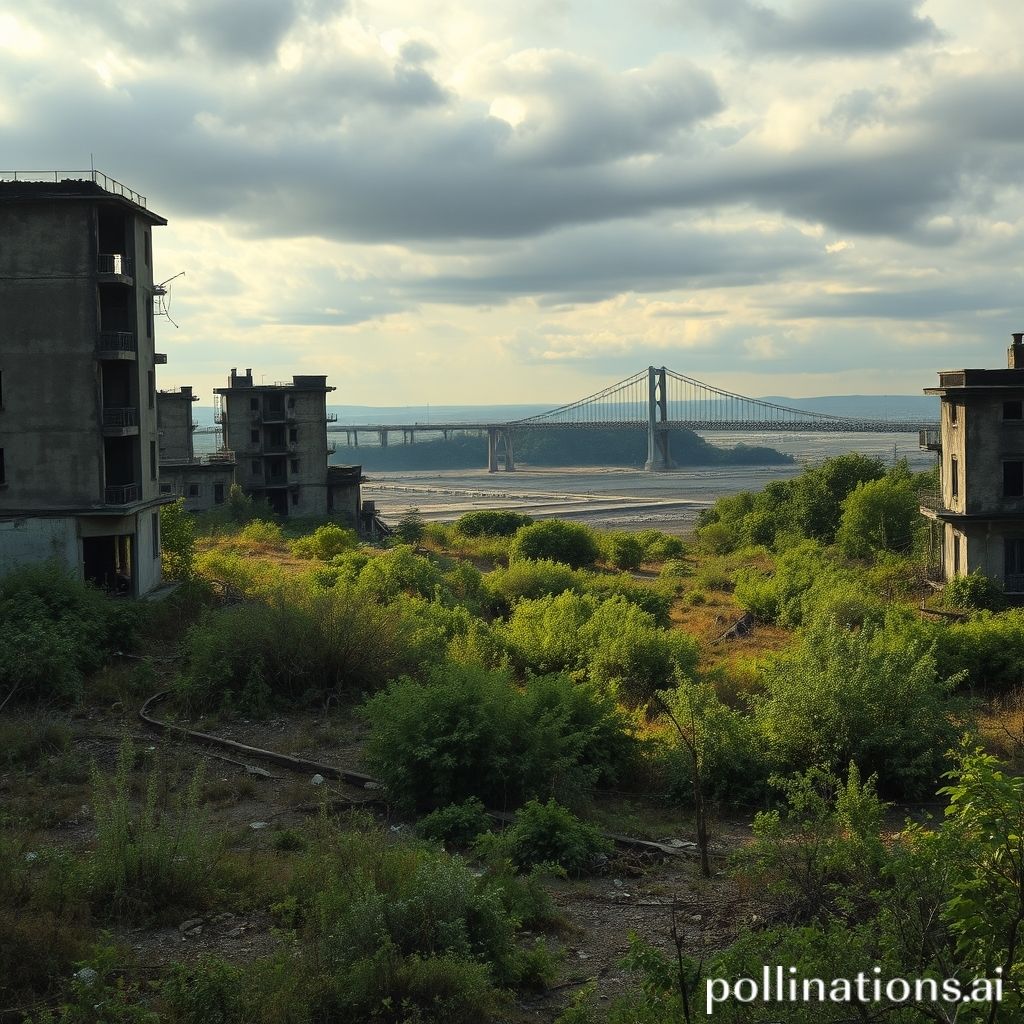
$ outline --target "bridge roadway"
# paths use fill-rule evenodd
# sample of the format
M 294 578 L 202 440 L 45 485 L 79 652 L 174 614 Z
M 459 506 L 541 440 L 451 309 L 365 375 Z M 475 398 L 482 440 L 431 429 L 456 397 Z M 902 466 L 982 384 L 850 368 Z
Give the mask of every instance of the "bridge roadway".
M 937 421 L 911 420 L 869 420 L 837 418 L 833 420 L 781 421 L 713 420 L 691 419 L 658 422 L 657 430 L 680 428 L 701 432 L 720 431 L 725 432 L 794 433 L 914 433 L 939 427 Z M 332 424 L 326 429 L 333 433 L 400 433 L 409 434 L 429 432 L 530 430 L 558 428 L 591 429 L 638 429 L 648 426 L 644 421 L 593 420 L 576 422 L 463 422 L 459 421 L 443 422 Z

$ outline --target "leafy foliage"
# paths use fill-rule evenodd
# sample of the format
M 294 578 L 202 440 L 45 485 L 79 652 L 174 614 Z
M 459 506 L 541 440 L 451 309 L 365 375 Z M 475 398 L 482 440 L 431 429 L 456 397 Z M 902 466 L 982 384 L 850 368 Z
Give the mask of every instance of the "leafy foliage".
M 394 800 L 405 807 L 437 808 L 475 796 L 494 809 L 514 806 L 533 796 L 578 795 L 599 780 L 612 780 L 632 755 L 633 741 L 612 699 L 558 676 L 533 679 L 524 691 L 514 686 L 505 673 L 469 664 L 455 664 L 430 671 L 424 684 L 402 678 L 364 705 L 372 729 L 366 753 L 367 762 L 385 783 Z
M 130 646 L 139 618 L 138 607 L 107 598 L 104 594 L 83 583 L 54 562 L 17 569 L 0 580 L 0 692 L 5 700 L 16 694 L 19 701 L 28 698 L 68 698 L 80 695 L 85 674 L 98 668 L 114 650 Z
M 911 796 L 927 794 L 945 766 L 945 755 L 957 733 L 951 717 L 958 708 L 951 695 L 958 679 L 939 677 L 933 652 L 899 632 L 868 625 L 856 633 L 828 621 L 817 623 L 800 635 L 792 648 L 768 662 L 763 677 L 764 693 L 755 704 L 755 717 L 772 757 L 789 772 L 821 765 L 838 772 L 853 761 L 862 772 L 876 775 L 889 792 Z
M 487 536 L 492 537 L 511 537 L 522 527 L 533 523 L 532 517 L 509 510 L 476 510 L 464 514 L 455 522 L 455 530 L 467 537 Z
M 195 520 L 185 509 L 184 498 L 179 499 L 160 508 L 160 543 L 163 574 L 169 579 L 182 580 L 189 578 L 192 572 L 195 544 Z
M 581 875 L 594 869 L 600 855 L 609 853 L 612 848 L 611 842 L 604 839 L 595 827 L 582 821 L 552 798 L 546 804 L 532 799 L 519 810 L 514 823 L 499 836 L 488 836 L 483 848 L 492 854 L 497 853 L 505 855 L 521 869 L 542 865 L 554 865 L 572 875 Z
M 334 524 L 323 524 L 315 529 L 313 533 L 293 540 L 289 546 L 295 557 L 316 559 L 327 562 L 333 558 L 355 548 L 357 544 L 357 537 L 354 531 Z
M 560 520 L 549 520 L 522 527 L 515 535 L 510 550 L 510 561 L 522 559 L 548 559 L 564 563 L 574 568 L 590 567 L 600 558 L 600 546 L 595 532 L 583 524 Z

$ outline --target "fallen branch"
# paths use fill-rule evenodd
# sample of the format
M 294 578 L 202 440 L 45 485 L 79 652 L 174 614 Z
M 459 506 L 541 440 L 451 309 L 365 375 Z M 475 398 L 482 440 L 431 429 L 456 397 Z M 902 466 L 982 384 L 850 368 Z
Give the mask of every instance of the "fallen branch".
M 307 772 L 333 778 L 364 789 L 383 788 L 380 782 L 364 774 L 306 759 L 294 757 L 265 749 L 253 747 L 227 739 L 169 723 L 153 717 L 150 713 L 151 709 L 170 697 L 170 690 L 153 695 L 145 702 L 139 712 L 139 717 L 146 726 L 161 734 L 176 736 L 199 744 L 232 751 L 250 758 L 276 764 L 297 772 Z

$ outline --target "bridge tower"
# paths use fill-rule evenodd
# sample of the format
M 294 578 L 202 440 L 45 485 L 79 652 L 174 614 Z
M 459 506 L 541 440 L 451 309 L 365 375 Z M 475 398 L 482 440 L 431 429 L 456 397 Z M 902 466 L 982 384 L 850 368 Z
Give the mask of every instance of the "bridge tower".
M 490 426 L 488 430 L 488 472 L 493 473 L 499 471 L 499 452 L 502 445 L 504 450 L 504 469 L 509 472 L 516 471 L 511 430 L 506 426 Z
M 648 455 L 644 470 L 648 472 L 662 472 L 673 468 L 669 450 L 667 380 L 666 367 L 656 368 L 651 365 L 648 369 Z

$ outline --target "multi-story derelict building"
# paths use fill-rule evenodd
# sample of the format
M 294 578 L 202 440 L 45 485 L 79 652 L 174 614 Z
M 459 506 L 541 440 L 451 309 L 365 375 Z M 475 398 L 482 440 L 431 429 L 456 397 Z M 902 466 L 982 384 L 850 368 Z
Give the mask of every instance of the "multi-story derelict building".
M 236 481 L 248 495 L 267 501 L 275 515 L 320 518 L 342 512 L 348 520 L 352 482 L 341 467 L 328 467 L 328 456 L 333 449 L 327 438 L 327 423 L 337 418 L 326 410 L 326 395 L 336 389 L 327 385 L 325 375 L 295 375 L 290 382 L 254 383 L 251 368 L 240 374 L 232 368 L 227 387 L 216 389 L 215 419 L 222 425 L 225 446 L 236 453 Z M 358 473 L 356 469 L 356 494 L 353 527 L 358 520 Z
M 224 448 L 201 455 L 194 453 L 193 434 L 196 426 L 192 418 L 192 403 L 198 399 L 187 385 L 174 390 L 161 390 L 157 392 L 157 405 L 159 436 L 159 476 L 161 493 L 176 498 L 183 498 L 187 511 L 204 511 L 225 503 L 234 479 L 235 463 L 233 452 Z
M 160 495 L 155 366 L 164 360 L 155 352 L 151 231 L 167 221 L 147 208 L 146 199 L 97 171 L 29 176 L 4 176 L 0 183 L 0 573 L 14 566 L 56 558 L 99 586 L 135 595 L 146 594 L 160 583 L 159 505 L 169 499 Z
M 942 572 L 945 580 L 977 570 L 1003 585 L 1008 594 L 1024 594 L 1024 334 L 1013 334 L 1006 369 L 964 369 L 939 372 L 939 386 L 924 391 L 941 399 L 940 431 L 923 434 L 922 445 L 939 453 L 941 489 L 921 510 L 935 523 L 940 536 Z

